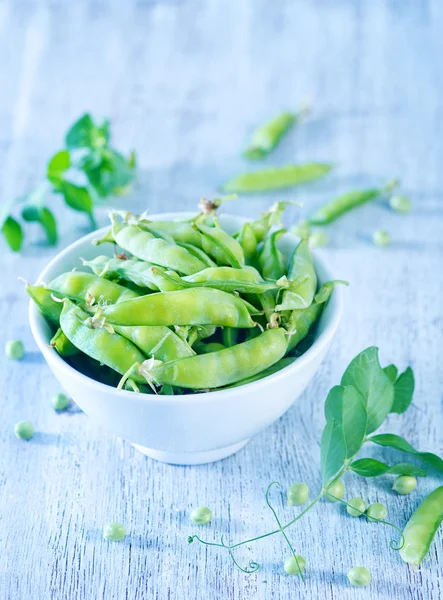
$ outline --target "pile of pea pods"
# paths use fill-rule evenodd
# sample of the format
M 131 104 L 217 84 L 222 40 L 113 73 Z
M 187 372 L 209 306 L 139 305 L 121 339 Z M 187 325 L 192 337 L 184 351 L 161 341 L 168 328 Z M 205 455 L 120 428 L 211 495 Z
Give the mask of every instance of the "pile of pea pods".
M 188 220 L 150 221 L 147 216 L 114 211 L 110 214 L 111 226 L 103 238 L 94 241 L 95 245 L 114 243 L 114 257 L 103 255 L 82 263 L 83 269 L 63 273 L 47 284 L 27 285 L 26 290 L 53 328 L 52 347 L 73 367 L 90 377 L 117 388 L 146 393 L 175 394 L 209 391 L 249 383 L 274 373 L 290 364 L 305 350 L 322 311 L 332 294 L 335 282 L 328 282 L 319 287 L 313 258 L 306 239 L 301 239 L 291 256 L 284 256 L 277 242 L 285 232 L 281 225 L 281 217 L 287 203 L 279 202 L 253 221 L 245 222 L 239 231 L 231 235 L 222 228 L 216 215 L 217 202 L 203 202 L 200 213 Z

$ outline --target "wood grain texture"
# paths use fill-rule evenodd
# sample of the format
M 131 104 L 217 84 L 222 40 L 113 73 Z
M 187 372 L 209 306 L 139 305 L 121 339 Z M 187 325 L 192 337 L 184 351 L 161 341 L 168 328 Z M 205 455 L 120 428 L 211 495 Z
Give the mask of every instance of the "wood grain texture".
M 321 503 L 291 535 L 295 548 L 307 558 L 306 583 L 282 575 L 282 562 L 288 553 L 282 539 L 272 538 L 236 552 L 241 565 L 253 558 L 264 564 L 258 575 L 246 576 L 234 568 L 224 553 L 185 543 L 193 531 L 186 514 L 197 503 L 213 508 L 215 520 L 204 532 L 207 538 L 223 533 L 235 541 L 274 527 L 263 494 L 271 479 L 286 485 L 305 479 L 313 491 L 319 487 L 319 440 L 323 422 L 322 406 L 327 390 L 338 381 L 349 360 L 366 345 L 380 345 L 382 361 L 413 366 L 418 380 L 414 404 L 406 416 L 391 416 L 386 430 L 403 434 L 418 448 L 442 452 L 443 253 L 443 139 L 442 4 L 436 0 L 354 2 L 237 0 L 23 2 L 0 3 L 0 201 L 26 193 L 38 180 L 52 151 L 58 148 L 67 125 L 84 110 L 111 117 L 118 146 L 138 151 L 141 172 L 135 195 L 117 204 L 154 211 L 193 208 L 201 195 L 216 194 L 216 185 L 248 165 L 238 156 L 255 124 L 282 109 L 290 109 L 311 95 L 314 107 L 311 119 L 269 157 L 268 164 L 313 160 L 334 161 L 339 167 L 325 182 L 277 196 L 305 201 L 304 215 L 324 200 L 351 187 L 378 184 L 399 175 L 415 206 L 408 217 L 393 214 L 382 203 L 362 208 L 331 227 L 331 244 L 322 252 L 340 278 L 349 279 L 344 318 L 327 360 L 296 406 L 234 456 L 216 464 L 196 467 L 172 467 L 148 460 L 123 441 L 115 439 L 75 409 L 57 416 L 49 403 L 58 388 L 32 340 L 27 320 L 27 299 L 17 275 L 33 281 L 54 252 L 31 225 L 23 254 L 11 255 L 1 241 L 3 283 L 0 290 L 1 342 L 21 337 L 28 351 L 23 362 L 1 361 L 2 401 L 0 437 L 0 506 L 1 526 L 0 597 L 13 600 L 74 598 L 204 600 L 316 598 L 350 600 L 357 596 L 344 575 L 351 566 L 366 565 L 374 579 L 361 598 L 437 599 L 443 597 L 441 532 L 419 571 L 408 569 L 388 546 L 392 531 L 348 516 L 335 504 Z M 403 499 L 390 493 L 390 478 L 369 481 L 347 476 L 348 495 L 387 503 L 392 521 L 401 527 L 420 499 L 439 483 L 433 477 L 421 482 L 417 492 Z M 84 218 L 53 202 L 61 223 L 62 248 L 87 231 Z M 101 526 L 110 519 L 127 523 L 129 534 L 124 542 L 115 545 L 102 540 Z M 270 197 L 256 196 L 228 206 L 235 213 L 253 215 L 270 204 Z M 13 438 L 13 424 L 24 417 L 33 420 L 39 433 L 26 444 Z M 383 250 L 372 247 L 369 236 L 377 227 L 390 231 L 393 246 Z M 372 449 L 373 455 L 392 460 L 391 452 Z

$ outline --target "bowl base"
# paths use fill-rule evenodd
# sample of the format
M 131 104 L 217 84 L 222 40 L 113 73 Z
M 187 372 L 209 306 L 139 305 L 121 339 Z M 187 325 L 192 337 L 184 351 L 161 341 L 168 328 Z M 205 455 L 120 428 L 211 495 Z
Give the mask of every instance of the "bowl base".
M 246 440 L 239 443 L 215 450 L 185 453 L 176 452 L 178 453 L 155 450 L 136 444 L 132 444 L 135 448 L 147 456 L 158 461 L 174 465 L 195 465 L 208 463 L 223 459 L 234 454 L 245 446 L 249 440 Z

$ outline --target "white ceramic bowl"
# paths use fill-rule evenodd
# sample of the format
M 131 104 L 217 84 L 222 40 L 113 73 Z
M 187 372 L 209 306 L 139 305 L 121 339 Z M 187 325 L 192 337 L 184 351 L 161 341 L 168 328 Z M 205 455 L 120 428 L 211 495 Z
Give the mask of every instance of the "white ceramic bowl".
M 342 295 L 339 286 L 334 292 L 318 324 L 315 341 L 309 349 L 291 365 L 264 379 L 242 386 L 215 392 L 176 396 L 156 396 L 117 390 L 87 377 L 70 366 L 48 345 L 51 335 L 50 328 L 34 303 L 30 301 L 29 316 L 32 333 L 49 366 L 64 389 L 90 417 L 119 436 L 127 439 L 149 457 L 172 464 L 198 464 L 210 462 L 227 457 L 243 447 L 249 439 L 283 415 L 304 390 L 322 362 L 338 326 L 342 309 Z M 79 256 L 90 260 L 100 254 L 112 253 L 112 245 L 92 246 L 91 240 L 105 233 L 105 229 L 87 235 L 65 249 L 50 262 L 36 280 L 46 282 L 80 264 Z M 219 221 L 228 232 L 235 232 L 246 219 L 222 214 Z M 321 283 L 334 278 L 321 261 L 316 258 L 317 275 Z M 289 253 L 297 243 L 297 238 L 288 234 L 281 239 L 281 247 Z M 151 219 L 170 219 L 190 216 L 182 213 L 153 215 Z

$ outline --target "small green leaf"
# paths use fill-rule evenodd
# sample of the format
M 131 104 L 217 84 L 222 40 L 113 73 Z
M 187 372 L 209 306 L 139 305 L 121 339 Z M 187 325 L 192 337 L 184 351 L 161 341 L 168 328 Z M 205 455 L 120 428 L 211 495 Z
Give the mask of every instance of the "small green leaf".
M 57 230 L 57 224 L 53 213 L 47 208 L 34 205 L 29 205 L 24 207 L 22 214 L 23 219 L 28 222 L 39 222 L 42 226 L 46 234 L 47 240 L 50 245 L 55 245 L 58 239 Z
M 398 378 L 395 382 L 394 387 L 394 401 L 390 412 L 400 414 L 406 411 L 412 400 L 415 384 L 414 377 L 412 369 L 409 366 Z
M 62 179 L 65 172 L 70 168 L 71 164 L 71 160 L 69 152 L 67 150 L 63 150 L 56 153 L 50 160 L 48 164 L 47 171 L 47 177 L 57 188 L 60 184 Z
M 352 385 L 362 394 L 365 399 L 368 416 L 367 433 L 371 433 L 380 427 L 391 409 L 394 397 L 394 387 L 388 376 L 381 367 L 378 358 L 378 348 L 374 347 L 369 347 L 354 358 L 349 365 L 342 377 L 341 385 Z
M 399 463 L 393 466 L 390 466 L 380 461 L 369 458 L 362 458 L 351 463 L 350 468 L 357 474 L 364 477 L 374 477 L 386 474 L 406 475 L 415 476 L 426 476 L 426 471 L 416 466 L 406 462 Z
M 5 239 L 9 246 L 14 252 L 18 252 L 21 248 L 23 240 L 24 235 L 21 227 L 17 220 L 10 216 L 8 216 L 4 221 L 1 230 L 3 234 Z
M 105 120 L 99 127 L 94 123 L 90 114 L 83 114 L 71 127 L 67 133 L 66 138 L 66 145 L 69 150 L 73 149 L 86 148 L 95 149 L 105 147 L 109 142 L 110 134 L 109 125 L 109 121 Z
M 365 400 L 356 388 L 352 386 L 334 386 L 330 391 L 325 402 L 325 416 L 328 421 L 333 420 L 342 427 L 342 433 L 345 446 L 346 458 L 352 458 L 360 449 L 362 445 L 366 434 L 367 420 L 368 418 L 365 406 Z
M 120 190 L 125 188 L 134 180 L 134 171 L 124 156 L 120 153 L 110 148 L 106 148 L 98 152 L 94 153 L 94 161 L 91 160 L 92 154 L 84 160 L 81 168 L 85 173 L 89 182 L 100 197 L 105 198 L 110 195 L 115 194 L 120 194 Z M 98 161 L 96 156 L 99 157 Z
M 341 425 L 334 420 L 329 420 L 326 424 L 321 437 L 321 465 L 322 481 L 324 486 L 338 472 L 343 465 L 346 458 L 346 446 Z
M 93 212 L 93 202 L 90 193 L 87 188 L 79 186 L 67 181 L 61 181 L 60 191 L 64 197 L 66 204 L 75 210 L 86 213 L 89 217 L 93 228 L 96 228 L 96 224 Z
M 393 448 L 406 453 L 416 456 L 429 465 L 443 474 L 443 459 L 435 454 L 428 452 L 419 452 L 403 438 L 395 434 L 391 434 L 381 434 L 373 436 L 366 440 L 382 446 Z
M 396 366 L 392 364 L 387 366 L 383 369 L 393 384 L 395 382 L 397 378 L 398 370 Z

